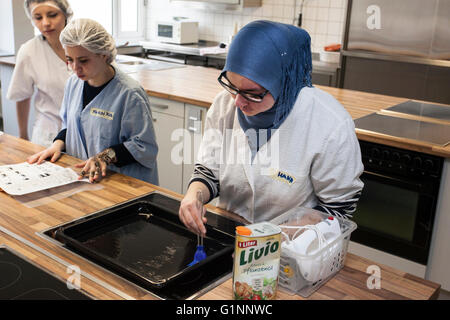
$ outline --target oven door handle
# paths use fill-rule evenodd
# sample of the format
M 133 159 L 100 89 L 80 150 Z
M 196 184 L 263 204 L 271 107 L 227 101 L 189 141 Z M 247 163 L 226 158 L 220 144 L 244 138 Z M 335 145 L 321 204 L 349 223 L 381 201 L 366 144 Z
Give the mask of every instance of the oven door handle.
M 364 171 L 363 176 L 362 174 L 362 179 L 367 178 L 385 184 L 387 184 L 415 191 L 419 191 L 419 192 L 423 190 L 423 184 L 418 181 L 405 178 L 399 178 L 388 175 L 376 173 L 368 171 Z

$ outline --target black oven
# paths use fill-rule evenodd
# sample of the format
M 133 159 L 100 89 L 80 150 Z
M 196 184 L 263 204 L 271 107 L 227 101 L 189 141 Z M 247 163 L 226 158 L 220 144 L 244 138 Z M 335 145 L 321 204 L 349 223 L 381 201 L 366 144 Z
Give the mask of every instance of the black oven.
M 352 233 L 352 241 L 410 260 L 426 265 L 428 257 L 443 164 L 443 158 L 416 152 L 364 141 L 360 141 L 363 162 L 365 170 L 361 178 L 365 185 L 356 211 L 354 215 L 354 220 L 358 225 L 358 229 Z

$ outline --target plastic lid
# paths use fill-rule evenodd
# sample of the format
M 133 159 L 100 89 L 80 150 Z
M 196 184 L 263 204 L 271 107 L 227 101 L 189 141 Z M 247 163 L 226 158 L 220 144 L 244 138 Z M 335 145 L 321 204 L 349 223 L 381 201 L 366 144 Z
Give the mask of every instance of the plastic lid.
M 236 230 L 237 234 L 244 236 L 249 236 L 253 233 L 252 232 L 249 228 L 243 226 L 240 226 L 236 227 Z
M 328 217 L 328 220 L 334 220 L 334 217 Z

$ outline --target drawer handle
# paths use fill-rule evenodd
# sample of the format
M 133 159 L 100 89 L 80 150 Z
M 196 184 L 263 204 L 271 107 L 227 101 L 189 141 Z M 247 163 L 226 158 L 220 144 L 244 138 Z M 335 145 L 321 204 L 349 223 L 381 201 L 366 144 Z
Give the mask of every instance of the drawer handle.
M 158 104 L 151 104 L 151 107 L 153 107 L 163 110 L 168 109 L 169 107 L 168 105 Z
M 198 129 L 194 127 L 188 127 L 188 131 L 194 132 L 194 133 L 198 132 Z

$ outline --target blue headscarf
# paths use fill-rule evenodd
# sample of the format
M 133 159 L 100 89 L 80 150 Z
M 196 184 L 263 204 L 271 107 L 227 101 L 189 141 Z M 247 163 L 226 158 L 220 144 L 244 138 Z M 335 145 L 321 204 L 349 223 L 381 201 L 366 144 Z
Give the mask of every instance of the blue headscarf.
M 287 117 L 292 109 L 300 91 L 305 86 L 312 87 L 311 78 L 312 67 L 311 48 L 311 40 L 309 34 L 304 30 L 295 26 L 269 21 L 262 20 L 249 23 L 240 30 L 230 45 L 226 63 L 223 71 L 231 71 L 251 80 L 268 90 L 275 100 L 274 106 L 268 111 L 252 116 L 246 116 L 238 108 L 238 118 L 243 130 L 254 129 L 258 132 L 262 129 L 267 129 L 268 136 L 266 140 L 270 139 L 271 129 L 278 129 Z M 262 144 L 258 143 L 258 149 Z

